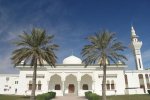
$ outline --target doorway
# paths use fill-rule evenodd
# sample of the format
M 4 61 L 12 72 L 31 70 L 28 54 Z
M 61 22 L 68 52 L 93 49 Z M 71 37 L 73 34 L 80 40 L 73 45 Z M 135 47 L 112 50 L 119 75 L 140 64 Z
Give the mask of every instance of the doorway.
M 74 84 L 69 84 L 68 89 L 69 94 L 70 93 L 74 93 L 75 89 L 75 88 Z

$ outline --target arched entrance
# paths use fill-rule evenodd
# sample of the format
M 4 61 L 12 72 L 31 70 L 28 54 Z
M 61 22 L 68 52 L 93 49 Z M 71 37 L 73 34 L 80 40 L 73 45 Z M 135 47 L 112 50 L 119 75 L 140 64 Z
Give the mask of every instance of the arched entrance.
M 74 93 L 72 94 L 77 94 L 77 80 L 76 76 L 75 76 L 71 74 L 67 76 L 65 82 L 65 94 Z
M 81 89 L 87 91 L 88 90 L 92 90 L 92 77 L 90 75 L 86 74 L 82 76 L 81 79 L 81 84 L 80 82 Z
M 58 91 L 59 90 L 60 91 L 62 86 L 61 77 L 59 75 L 55 74 L 56 75 L 51 76 L 49 84 L 49 91 Z

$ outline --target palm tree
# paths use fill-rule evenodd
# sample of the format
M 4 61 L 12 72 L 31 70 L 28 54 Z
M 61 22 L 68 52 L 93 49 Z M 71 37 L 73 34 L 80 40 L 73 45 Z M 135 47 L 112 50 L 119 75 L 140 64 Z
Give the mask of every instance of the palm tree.
M 57 58 L 54 51 L 57 50 L 58 45 L 52 43 L 53 35 L 47 35 L 45 30 L 34 28 L 33 28 L 31 32 L 31 34 L 29 34 L 25 32 L 17 37 L 20 39 L 15 42 L 14 42 L 17 47 L 17 49 L 12 52 L 12 61 L 15 66 L 19 65 L 21 61 L 24 61 L 24 64 L 22 65 L 30 64 L 30 67 L 31 65 L 33 71 L 32 86 L 32 90 L 30 100 L 35 100 L 36 81 L 37 66 L 43 66 L 43 61 L 46 61 L 51 67 L 55 67 L 56 60 Z
M 86 39 L 91 43 L 89 45 L 85 45 L 83 48 L 81 53 L 83 57 L 83 63 L 85 63 L 85 67 L 86 67 L 91 64 L 99 63 L 100 67 L 102 66 L 103 70 L 103 74 L 102 89 L 102 100 L 106 100 L 106 74 L 107 62 L 112 62 L 116 64 L 117 66 L 117 62 L 120 61 L 124 64 L 126 63 L 123 61 L 128 59 L 123 55 L 122 56 L 121 51 L 123 51 L 127 48 L 120 42 L 119 43 L 115 37 L 115 34 L 111 32 L 105 30 L 103 31 L 96 32 L 96 34 L 92 36 L 90 36 Z

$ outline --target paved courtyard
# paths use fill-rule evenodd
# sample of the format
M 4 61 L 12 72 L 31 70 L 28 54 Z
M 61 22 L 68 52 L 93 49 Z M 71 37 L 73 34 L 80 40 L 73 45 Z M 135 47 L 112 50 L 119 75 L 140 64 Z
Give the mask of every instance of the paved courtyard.
M 88 100 L 84 98 L 86 97 L 73 96 L 58 96 L 60 97 L 56 97 L 56 98 L 52 100 Z

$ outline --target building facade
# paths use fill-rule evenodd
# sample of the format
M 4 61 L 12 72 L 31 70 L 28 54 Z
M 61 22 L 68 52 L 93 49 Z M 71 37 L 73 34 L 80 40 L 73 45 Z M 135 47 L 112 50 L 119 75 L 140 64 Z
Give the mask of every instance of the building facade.
M 45 61 L 43 67 L 38 67 L 37 71 L 36 90 L 36 94 L 46 93 L 47 92 L 51 91 L 55 91 L 58 97 L 59 96 L 64 96 L 62 95 L 72 94 L 80 96 L 84 96 L 84 92 L 89 91 L 95 92 L 96 93 L 100 95 L 102 94 L 102 81 L 103 73 L 102 69 L 98 64 L 87 66 L 87 68 L 85 68 L 83 63 L 81 59 L 73 55 L 70 56 L 64 59 L 62 64 L 58 64 L 57 63 L 56 68 L 51 68 Z M 109 95 L 115 95 L 136 94 L 142 94 L 147 93 L 147 90 L 150 89 L 150 70 L 145 70 L 143 67 L 142 58 L 140 49 L 142 45 L 142 42 L 138 40 L 138 36 L 137 36 L 133 27 L 131 29 L 131 46 L 135 59 L 136 66 L 136 70 L 125 70 L 125 68 L 129 66 L 125 65 L 123 65 L 119 60 L 117 66 L 112 64 L 107 66 L 106 85 L 106 89 L 107 87 L 106 94 Z M 23 66 L 23 62 L 17 67 L 20 71 L 19 74 L 12 74 L 14 75 L 8 74 L 0 74 L 0 94 L 5 94 L 26 95 L 31 95 L 33 70 L 29 65 Z

